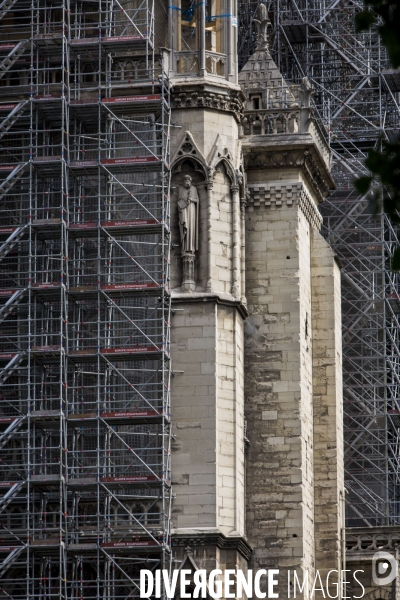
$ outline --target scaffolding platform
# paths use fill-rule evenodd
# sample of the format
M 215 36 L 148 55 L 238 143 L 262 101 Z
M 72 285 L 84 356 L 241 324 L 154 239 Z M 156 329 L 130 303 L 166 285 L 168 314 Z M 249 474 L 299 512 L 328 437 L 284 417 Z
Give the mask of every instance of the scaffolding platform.
M 164 545 L 162 542 L 158 542 L 154 540 L 143 540 L 139 539 L 139 540 L 124 541 L 106 542 L 101 543 L 100 546 L 101 549 L 110 553 L 130 553 L 134 550 L 145 550 L 148 552 L 153 552 L 151 551 L 159 552 Z
M 98 286 L 81 286 L 69 288 L 69 294 L 71 298 L 78 301 L 92 298 L 96 298 L 99 292 L 102 292 L 110 297 L 149 296 L 159 296 L 164 293 L 169 295 L 169 291 L 161 283 L 147 282 L 133 283 L 117 284 L 106 284 Z
M 78 362 L 91 362 L 97 358 L 98 356 L 106 358 L 111 361 L 124 360 L 146 360 L 161 359 L 164 355 L 163 351 L 159 348 L 152 346 L 135 346 L 137 347 L 113 348 L 106 348 L 100 349 L 98 353 L 96 349 L 80 350 L 70 350 L 68 354 L 71 361 Z
M 41 174 L 45 176 L 50 176 L 59 174 L 64 160 L 61 155 L 55 155 L 53 156 L 37 156 L 32 159 L 32 163 L 36 170 Z
M 37 95 L 32 98 L 33 103 L 37 107 L 39 112 L 41 116 L 51 120 L 52 123 L 56 123 L 60 120 L 62 112 L 61 103 L 63 99 L 61 95 L 43 95 L 41 96 Z
M 47 539 L 40 539 L 34 540 L 36 539 L 31 540 L 29 544 L 29 549 L 34 551 L 36 553 L 52 554 L 61 550 L 59 549 L 65 549 L 65 542 L 59 539 L 54 538 L 54 539 L 51 538 Z
M 25 546 L 19 545 L 11 545 L 13 546 L 5 545 L 1 545 L 0 543 L 0 553 L 7 553 L 7 554 L 13 551 L 13 550 L 21 548 L 21 549 L 25 548 Z
M 165 288 L 162 283 L 145 282 L 143 283 L 110 284 L 101 285 L 103 286 L 99 289 L 110 297 L 138 295 L 159 296 L 163 293 L 167 295 L 169 294 L 169 290 Z
M 98 417 L 96 413 L 85 413 L 85 412 L 68 415 L 68 419 L 73 422 L 78 420 L 79 422 L 88 423 L 95 423 L 99 417 L 100 419 L 111 425 L 124 425 L 155 424 L 159 424 L 165 422 L 169 423 L 169 416 L 152 410 L 145 410 L 141 411 L 108 412 L 101 412 Z
M 107 109 L 117 115 L 124 115 L 128 111 L 133 114 L 159 114 L 163 109 L 169 109 L 168 102 L 163 94 L 159 93 L 150 93 L 146 94 L 137 94 L 121 96 L 103 97 L 99 100 L 99 98 L 94 96 L 83 99 L 73 99 L 70 103 L 70 107 L 74 114 L 80 118 L 98 119 L 98 115 L 96 111 L 99 107 Z M 39 97 L 33 99 L 45 106 L 48 104 L 56 106 L 57 100 L 61 100 L 61 96 L 47 96 Z M 153 82 L 150 88 L 160 88 L 161 84 L 158 82 Z
M 100 51 L 105 54 L 109 52 L 117 54 L 119 52 L 123 52 L 128 48 L 130 51 L 143 52 L 153 48 L 152 40 L 147 36 L 136 34 L 137 35 L 121 36 L 114 36 L 78 38 L 72 39 L 71 40 L 69 45 L 72 52 L 81 56 L 92 55 Z
M 56 300 L 61 298 L 61 292 L 65 292 L 66 288 L 64 284 L 60 282 L 51 282 L 47 283 L 32 283 L 31 288 L 36 297 L 42 301 L 45 302 L 52 300 Z
M 18 417 L 0 417 L 0 428 L 7 427 L 12 423 L 20 418 Z
M 7 362 L 19 356 L 22 357 L 26 356 L 25 355 L 24 353 L 16 352 L 1 352 L 0 350 L 0 361 L 7 361 Z
M 101 484 L 107 488 L 112 489 L 120 488 L 124 489 L 129 488 L 150 488 L 162 486 L 164 485 L 169 486 L 170 482 L 154 475 L 146 475 L 148 476 L 116 477 L 101 477 L 97 479 L 96 477 L 72 478 L 68 478 L 68 488 L 75 490 L 86 490 L 97 489 L 98 485 Z
M 52 362 L 56 362 L 60 360 L 65 354 L 65 349 L 60 345 L 54 345 L 50 346 L 32 346 L 31 351 L 31 356 L 39 360 L 43 361 Z
M 67 39 L 63 32 L 56 32 L 54 33 L 38 33 L 34 34 L 33 39 L 34 44 L 40 51 L 44 55 L 51 55 L 55 52 L 61 52 L 66 43 Z
M 16 480 L 12 481 L 0 481 L 0 490 L 3 489 L 9 489 L 14 487 L 15 485 L 20 484 L 26 485 L 26 481 L 24 480 L 20 480 L 14 481 Z
M 29 415 L 32 421 L 39 423 L 44 423 L 48 425 L 52 423 L 59 424 L 60 420 L 65 418 L 64 412 L 57 410 L 38 410 L 36 411 L 30 411 Z
M 135 219 L 137 220 L 102 221 L 99 226 L 96 222 L 80 223 L 74 223 L 70 224 L 69 229 L 70 233 L 76 237 L 90 237 L 97 236 L 99 231 L 101 235 L 108 234 L 129 235 L 142 234 L 161 233 L 162 228 L 167 228 L 166 224 L 161 223 L 155 219 Z
M 157 552 L 157 554 L 161 550 L 168 550 L 162 542 L 158 542 L 154 540 L 134 540 L 130 541 L 100 542 L 99 544 L 94 542 L 90 543 L 79 543 L 69 544 L 68 550 L 74 553 L 83 554 L 96 554 L 99 549 L 111 554 L 116 554 L 114 553 L 122 554 L 126 553 L 130 554 L 134 551 L 145 551 L 146 553 Z
M 38 486 L 46 489 L 51 488 L 59 489 L 60 484 L 65 484 L 65 480 L 63 476 L 59 474 L 53 474 L 55 475 L 50 474 L 46 475 L 30 475 L 30 484 L 35 487 Z
M 141 94 L 143 95 L 121 96 L 117 96 L 105 98 L 102 99 L 102 106 L 108 108 L 117 115 L 125 114 L 128 109 L 129 112 L 136 113 L 136 112 L 148 114 L 152 112 L 159 113 L 166 101 L 162 94 Z
M 116 174 L 121 173 L 130 173 L 136 171 L 141 172 L 144 168 L 148 171 L 159 171 L 162 164 L 162 158 L 158 156 L 138 156 L 136 157 L 126 157 L 95 160 L 92 159 L 88 160 L 74 161 L 70 162 L 70 169 L 73 174 L 82 176 L 85 175 L 95 175 L 100 167 L 104 167 L 106 170 Z

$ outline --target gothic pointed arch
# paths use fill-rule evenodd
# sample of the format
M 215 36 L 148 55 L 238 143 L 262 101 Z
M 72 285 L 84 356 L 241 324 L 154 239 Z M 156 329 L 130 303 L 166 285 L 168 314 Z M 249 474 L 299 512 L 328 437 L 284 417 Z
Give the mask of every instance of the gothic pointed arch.
M 185 554 L 178 570 L 180 574 L 182 570 L 190 571 L 189 579 L 190 583 L 186 588 L 186 593 L 190 593 L 192 598 L 192 594 L 195 588 L 194 579 L 194 573 L 199 570 L 199 568 L 194 559 L 193 552 L 190 547 L 185 547 Z M 177 586 L 174 598 L 174 600 L 179 600 L 181 597 L 180 581 L 180 577 L 178 574 L 177 582 Z M 207 584 L 206 589 L 206 599 L 211 600 L 211 596 Z
M 212 177 L 213 177 L 219 164 L 223 163 L 225 167 L 226 173 L 232 186 L 237 184 L 236 172 L 233 160 L 233 153 L 223 141 L 220 135 L 218 135 L 215 141 L 213 148 L 210 153 L 209 160 L 209 171 Z
M 208 170 L 206 160 L 195 141 L 192 135 L 189 131 L 186 131 L 171 161 L 171 171 L 172 175 L 180 172 L 184 163 L 188 161 L 193 165 L 194 170 L 202 174 L 202 178 L 206 179 Z

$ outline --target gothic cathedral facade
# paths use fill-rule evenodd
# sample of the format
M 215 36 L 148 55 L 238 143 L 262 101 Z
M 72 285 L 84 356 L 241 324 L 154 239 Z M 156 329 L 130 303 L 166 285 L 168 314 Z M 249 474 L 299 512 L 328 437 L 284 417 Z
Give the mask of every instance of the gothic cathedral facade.
M 174 557 L 191 569 L 262 569 L 275 568 L 323 573 L 341 567 L 343 503 L 340 269 L 332 250 L 320 233 L 322 221 L 318 206 L 334 186 L 330 173 L 331 157 L 328 145 L 310 111 L 311 87 L 306 79 L 301 86 L 287 86 L 269 54 L 267 38 L 268 20 L 261 10 L 257 21 L 258 49 L 237 77 L 236 18 L 210 0 L 192 14 L 182 8 L 170 11 L 172 102 L 171 159 L 173 193 L 171 202 L 173 315 L 171 332 L 173 365 L 172 400 L 174 435 L 172 455 Z M 286 597 L 286 581 L 281 596 Z

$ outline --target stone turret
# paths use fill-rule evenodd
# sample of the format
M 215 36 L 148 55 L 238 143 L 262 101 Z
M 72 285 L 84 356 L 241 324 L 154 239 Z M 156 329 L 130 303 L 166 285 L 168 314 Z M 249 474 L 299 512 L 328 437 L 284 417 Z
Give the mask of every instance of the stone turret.
M 171 282 L 174 313 L 171 330 L 174 377 L 172 383 L 172 408 L 176 438 L 172 448 L 174 500 L 173 516 L 175 559 L 183 559 L 188 568 L 246 568 L 251 549 L 245 539 L 245 523 L 243 355 L 243 330 L 246 314 L 244 294 L 244 210 L 245 192 L 241 149 L 238 138 L 243 109 L 244 96 L 237 82 L 236 55 L 232 51 L 236 44 L 236 29 L 233 25 L 233 5 L 221 11 L 214 2 L 197 4 L 188 11 L 175 10 L 172 16 L 171 49 L 172 114 L 171 147 L 172 189 L 171 206 L 171 231 L 173 246 L 171 262 Z

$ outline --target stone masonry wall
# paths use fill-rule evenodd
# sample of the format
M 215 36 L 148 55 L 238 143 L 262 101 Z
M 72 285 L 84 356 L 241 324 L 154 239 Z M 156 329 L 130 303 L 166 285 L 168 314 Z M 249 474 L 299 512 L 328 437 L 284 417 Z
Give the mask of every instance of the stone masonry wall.
M 313 345 L 314 417 L 314 465 L 315 487 L 315 524 L 316 568 L 320 570 L 321 576 L 325 581 L 328 570 L 341 569 L 341 544 L 340 533 L 342 525 L 342 495 L 344 484 L 343 461 L 343 432 L 341 330 L 340 270 L 334 258 L 334 252 L 318 232 L 314 231 L 312 238 L 312 277 L 313 299 L 312 307 L 314 336 Z
M 216 386 L 216 355 L 217 351 L 216 310 L 215 304 L 193 304 L 176 306 L 181 310 L 173 315 L 171 324 L 172 340 L 171 353 L 174 359 L 173 368 L 176 372 L 171 384 L 173 401 L 172 412 L 175 439 L 172 446 L 172 479 L 176 498 L 173 504 L 173 527 L 178 528 L 217 528 L 216 505 L 217 501 L 216 474 L 216 406 L 215 402 Z
M 244 443 L 243 360 L 243 324 L 241 315 L 230 307 L 218 306 L 218 318 L 217 371 L 217 432 L 218 520 L 220 530 L 226 534 L 236 533 L 241 535 L 245 533 L 244 521 L 245 507 L 243 502 L 237 502 L 238 497 L 244 499 Z
M 308 569 L 313 572 L 314 563 L 313 446 L 311 283 L 310 244 L 311 228 L 300 208 L 299 202 L 284 203 L 248 207 L 246 226 L 246 292 L 250 314 L 246 322 L 245 337 L 245 413 L 250 446 L 247 461 L 247 533 L 250 544 L 255 548 L 251 568 L 275 568 Z M 280 594 L 287 595 L 285 581 Z
M 188 530 L 218 531 L 226 535 L 244 535 L 244 515 L 243 366 L 243 320 L 235 306 L 224 306 L 207 297 L 207 301 L 181 301 L 173 305 L 179 308 L 172 320 L 172 344 L 173 368 L 176 373 L 172 382 L 172 413 L 175 437 L 172 450 L 173 480 L 175 498 L 173 512 L 173 525 L 176 534 L 184 533 Z

